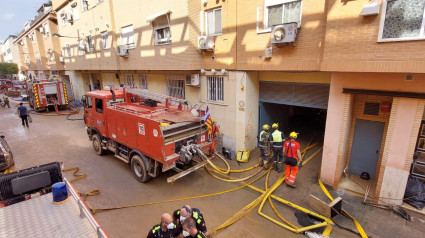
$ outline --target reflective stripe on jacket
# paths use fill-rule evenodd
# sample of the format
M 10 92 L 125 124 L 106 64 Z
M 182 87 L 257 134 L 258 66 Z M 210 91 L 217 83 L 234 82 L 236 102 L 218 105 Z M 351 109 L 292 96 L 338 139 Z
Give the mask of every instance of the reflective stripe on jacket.
M 284 137 L 285 139 L 283 132 L 282 132 L 277 129 L 272 133 L 272 137 L 273 147 L 278 148 L 282 148 L 283 146 L 283 144 L 285 140 Z

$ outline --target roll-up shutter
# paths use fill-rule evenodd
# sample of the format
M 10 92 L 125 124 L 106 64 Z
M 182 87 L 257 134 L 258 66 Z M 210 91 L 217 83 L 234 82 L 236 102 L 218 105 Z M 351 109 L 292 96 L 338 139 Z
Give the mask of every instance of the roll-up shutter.
M 329 94 L 330 85 L 326 84 L 315 84 L 297 83 L 275 82 L 262 81 L 260 84 L 260 93 L 259 97 L 261 102 L 265 102 L 282 104 L 315 108 L 323 109 L 327 109 Z

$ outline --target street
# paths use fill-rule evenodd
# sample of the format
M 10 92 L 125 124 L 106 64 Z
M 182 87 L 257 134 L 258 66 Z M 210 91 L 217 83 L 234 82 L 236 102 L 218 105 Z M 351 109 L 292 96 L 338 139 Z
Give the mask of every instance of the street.
M 64 162 L 64 168 L 80 167 L 79 173 L 87 173 L 87 178 L 75 182 L 74 185 L 81 194 L 96 189 L 100 189 L 100 196 L 88 197 L 87 204 L 94 209 L 122 206 L 167 200 L 217 192 L 241 186 L 241 183 L 229 183 L 217 180 L 201 169 L 178 180 L 173 184 L 168 184 L 165 179 L 176 172 L 167 172 L 146 183 L 140 183 L 133 177 L 129 166 L 109 154 L 100 157 L 96 155 L 86 134 L 83 122 L 66 120 L 65 116 L 57 116 L 53 113 L 32 114 L 33 121 L 28 129 L 23 127 L 15 111 L 17 103 L 11 100 L 11 109 L 1 109 L 0 119 L 1 123 L 0 131 L 4 134 L 14 154 L 15 164 L 13 171 L 54 161 Z M 160 217 L 163 212 L 172 212 L 186 204 L 200 209 L 205 218 L 209 233 L 245 206 L 262 194 L 248 188 L 244 188 L 233 192 L 202 198 L 108 211 L 96 213 L 95 217 L 111 237 L 144 237 L 152 227 L 160 222 Z M 360 204 L 361 199 L 345 193 L 343 197 L 351 205 L 345 207 L 362 225 L 368 235 L 375 237 L 388 237 L 382 234 L 402 233 L 407 227 L 404 220 L 386 211 L 371 208 Z M 216 237 L 301 237 L 268 221 L 257 214 L 258 205 L 250 213 L 234 224 L 218 233 Z M 321 160 L 318 156 L 301 169 L 296 190 L 282 185 L 274 194 L 309 209 L 308 202 L 309 193 L 326 200 L 317 183 L 317 175 Z M 294 224 L 298 224 L 293 210 L 275 201 L 276 208 L 283 216 Z M 246 168 L 257 164 L 258 151 L 255 151 L 248 164 L 239 165 L 234 161 L 230 161 L 232 169 Z M 355 237 L 357 236 L 335 227 L 330 237 Z M 338 216 L 336 222 L 355 230 L 351 220 Z M 269 186 L 279 177 L 276 171 L 271 172 Z M 379 227 L 389 223 L 393 224 L 394 230 L 386 229 L 385 233 Z M 263 212 L 277 218 L 267 203 Z M 253 184 L 264 190 L 264 177 Z M 417 230 L 410 230 L 411 237 L 419 237 L 421 233 Z M 240 174 L 231 175 L 235 177 L 244 177 L 256 170 Z M 64 172 L 65 177 L 70 180 L 74 178 L 71 172 Z M 217 166 L 225 166 L 216 159 Z M 79 119 L 82 114 L 72 116 Z M 335 198 L 338 193 L 331 191 Z

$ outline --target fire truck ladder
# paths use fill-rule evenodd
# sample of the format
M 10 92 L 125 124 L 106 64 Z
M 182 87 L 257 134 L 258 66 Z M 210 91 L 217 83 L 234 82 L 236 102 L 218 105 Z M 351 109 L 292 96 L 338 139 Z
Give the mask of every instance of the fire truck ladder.
M 126 88 L 126 92 L 143 98 L 146 99 L 150 99 L 165 104 L 167 100 L 170 105 L 176 105 L 174 106 L 183 105 L 189 105 L 190 103 L 186 100 L 168 96 L 157 93 L 147 91 L 149 90 L 142 89 Z

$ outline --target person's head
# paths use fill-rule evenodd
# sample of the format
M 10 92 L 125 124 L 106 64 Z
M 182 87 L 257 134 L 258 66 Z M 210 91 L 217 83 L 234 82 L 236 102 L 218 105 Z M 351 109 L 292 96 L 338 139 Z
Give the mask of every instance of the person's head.
M 264 124 L 263 126 L 263 130 L 266 131 L 268 131 L 270 127 L 268 124 Z
M 189 205 L 184 205 L 180 210 L 180 222 L 182 222 L 186 219 L 191 217 L 192 213 L 192 211 Z
M 274 123 L 272 126 L 273 129 L 278 129 L 279 128 L 279 124 L 278 123 Z
M 172 215 L 168 213 L 164 213 L 163 215 L 162 213 L 161 220 L 161 228 L 164 230 L 170 229 L 174 229 L 174 225 Z
M 299 133 L 297 133 L 294 131 L 290 133 L 290 138 L 292 139 L 296 139 Z
M 184 221 L 182 224 L 183 231 L 183 235 L 186 237 L 190 235 L 193 236 L 195 236 L 198 232 L 196 227 L 196 223 L 194 219 L 193 218 L 189 218 L 185 220 Z
M 23 106 L 23 103 L 18 104 L 21 106 Z

